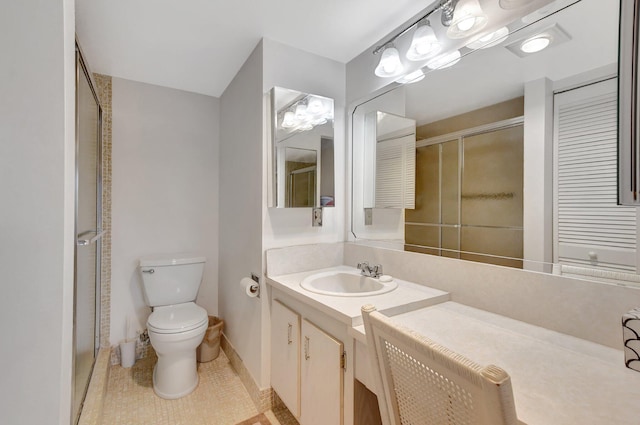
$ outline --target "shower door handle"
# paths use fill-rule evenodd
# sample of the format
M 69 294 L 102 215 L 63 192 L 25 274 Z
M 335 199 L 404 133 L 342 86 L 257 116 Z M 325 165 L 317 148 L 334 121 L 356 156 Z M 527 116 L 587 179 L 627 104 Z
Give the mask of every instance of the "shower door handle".
M 87 246 L 95 242 L 104 235 L 104 231 L 90 230 L 92 231 L 87 231 L 82 233 L 78 235 L 77 244 L 79 246 Z M 87 234 L 91 234 L 89 233 L 95 233 L 95 236 L 94 236 L 90 238 L 85 238 Z

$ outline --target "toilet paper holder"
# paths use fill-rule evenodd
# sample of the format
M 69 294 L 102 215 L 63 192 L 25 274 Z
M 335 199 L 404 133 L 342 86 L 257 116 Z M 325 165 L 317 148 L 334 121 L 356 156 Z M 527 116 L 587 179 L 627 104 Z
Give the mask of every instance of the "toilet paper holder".
M 251 278 L 255 283 L 250 286 L 250 290 L 252 293 L 256 293 L 257 298 L 260 298 L 260 291 L 259 278 L 256 274 L 252 273 L 251 274 Z

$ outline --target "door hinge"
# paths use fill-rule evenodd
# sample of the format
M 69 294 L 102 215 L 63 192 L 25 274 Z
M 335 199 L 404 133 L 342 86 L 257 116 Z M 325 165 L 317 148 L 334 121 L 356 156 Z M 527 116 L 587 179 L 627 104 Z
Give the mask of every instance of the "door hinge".
M 346 351 L 343 351 L 340 357 L 340 367 L 346 371 L 347 359 L 347 355 Z

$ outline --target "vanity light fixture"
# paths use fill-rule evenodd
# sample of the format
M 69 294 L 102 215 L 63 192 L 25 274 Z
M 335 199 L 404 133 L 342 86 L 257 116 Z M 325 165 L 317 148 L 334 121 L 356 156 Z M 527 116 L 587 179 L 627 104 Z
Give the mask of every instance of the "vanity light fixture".
M 296 131 L 305 131 L 313 129 L 316 126 L 324 124 L 333 119 L 333 104 L 332 100 L 325 97 L 308 95 L 308 96 L 300 98 L 288 105 L 278 111 L 278 129 L 286 130 L 288 133 Z
M 404 67 L 401 62 L 399 52 L 392 43 L 388 43 L 384 48 L 379 63 L 375 70 L 375 75 L 382 77 L 392 77 L 401 74 L 404 69 Z
M 447 31 L 447 36 L 453 39 L 458 39 L 470 36 L 482 30 L 488 24 L 488 19 L 479 4 L 478 0 L 459 0 L 456 5 L 454 10 L 452 22 Z
M 549 46 L 552 40 L 550 36 L 546 35 L 539 35 L 528 39 L 523 42 L 520 47 L 521 50 L 526 53 L 535 53 L 545 49 Z
M 439 56 L 430 61 L 425 65 L 432 70 L 439 69 L 443 69 L 448 68 L 456 64 L 460 61 L 461 57 L 461 52 L 458 50 L 453 51 L 453 52 Z
M 441 45 L 437 38 L 433 29 L 430 25 L 430 23 L 427 19 L 423 19 L 418 23 L 413 35 L 411 44 L 406 54 L 407 58 L 412 61 L 420 61 L 436 54 L 441 50 Z
M 484 49 L 488 48 L 493 47 L 505 41 L 509 34 L 509 30 L 506 26 L 500 28 L 493 32 L 477 37 L 467 44 L 466 47 L 474 50 L 479 49 Z
M 401 84 L 409 84 L 417 82 L 423 80 L 425 77 L 425 75 L 421 68 L 404 76 L 397 80 L 395 81 Z

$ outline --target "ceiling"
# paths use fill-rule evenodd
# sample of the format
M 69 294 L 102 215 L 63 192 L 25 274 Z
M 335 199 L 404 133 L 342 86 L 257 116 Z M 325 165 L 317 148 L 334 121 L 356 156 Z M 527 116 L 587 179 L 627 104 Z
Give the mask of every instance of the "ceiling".
M 85 56 L 93 72 L 219 97 L 262 37 L 344 63 L 349 61 L 403 23 L 427 7 L 434 0 L 323 0 L 76 0 L 76 31 Z

